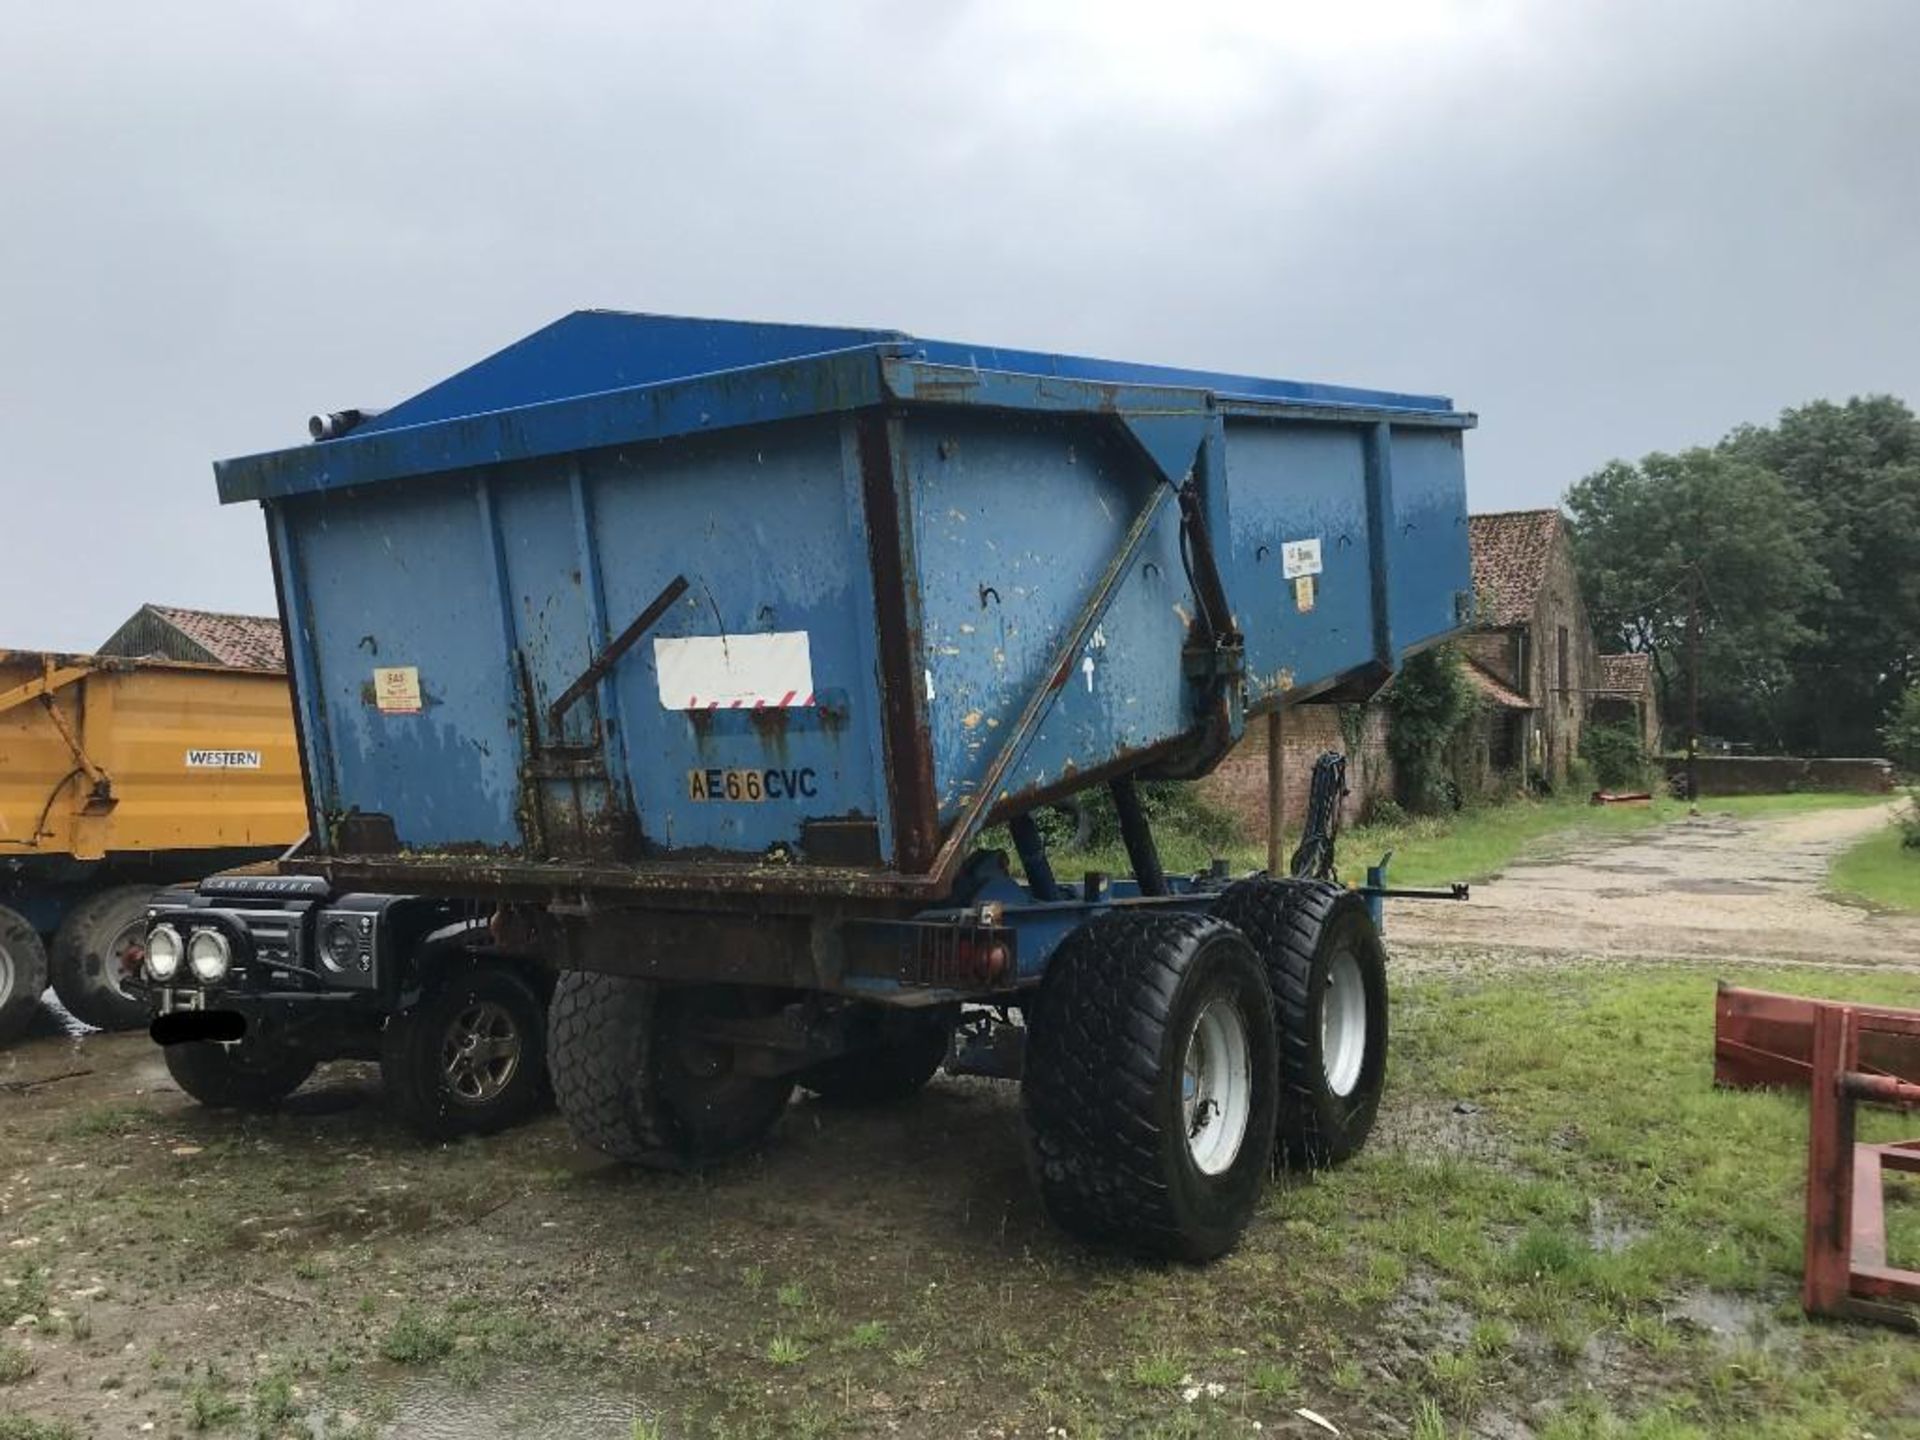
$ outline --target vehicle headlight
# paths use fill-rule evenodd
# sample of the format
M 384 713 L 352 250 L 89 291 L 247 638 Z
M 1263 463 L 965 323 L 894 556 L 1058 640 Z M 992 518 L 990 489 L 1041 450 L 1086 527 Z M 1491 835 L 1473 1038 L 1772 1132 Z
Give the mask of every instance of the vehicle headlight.
M 194 974 L 203 984 L 214 984 L 225 977 L 231 965 L 231 947 L 225 935 L 212 928 L 199 928 L 192 933 L 187 946 L 187 960 Z
M 181 935 L 173 925 L 164 923 L 151 928 L 147 937 L 146 965 L 149 975 L 157 981 L 167 981 L 174 977 L 179 969 L 185 948 Z
M 322 943 L 325 957 L 333 968 L 344 971 L 350 967 L 356 959 L 358 947 L 357 937 L 348 921 L 343 918 L 334 918 L 327 923 L 322 933 Z

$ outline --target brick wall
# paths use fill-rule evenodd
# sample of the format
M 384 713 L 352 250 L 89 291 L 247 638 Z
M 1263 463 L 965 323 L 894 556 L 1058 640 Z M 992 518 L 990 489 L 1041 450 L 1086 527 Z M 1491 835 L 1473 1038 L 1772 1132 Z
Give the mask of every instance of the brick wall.
M 1198 782 L 1209 801 L 1235 814 L 1250 842 L 1261 842 L 1267 833 L 1267 719 L 1263 715 L 1250 721 L 1244 738 L 1211 775 Z M 1295 841 L 1305 814 L 1313 764 L 1324 751 L 1346 751 L 1336 705 L 1300 704 L 1285 710 L 1283 821 Z M 1349 755 L 1347 804 L 1342 824 L 1354 824 L 1370 799 L 1393 795 L 1393 766 L 1386 749 L 1387 718 L 1383 708 L 1368 708 L 1358 757 Z
M 1798 791 L 1889 793 L 1893 787 L 1892 763 L 1884 759 L 1701 755 L 1696 760 L 1699 788 L 1703 796 L 1793 792 Z M 1684 794 L 1685 758 L 1669 757 L 1664 763 L 1676 790 Z
M 1528 678 L 1523 692 L 1536 703 L 1532 764 L 1558 784 L 1567 778 L 1569 762 L 1576 757 L 1590 694 L 1597 688 L 1599 669 L 1597 652 L 1569 546 L 1563 532 L 1558 535 L 1546 567 L 1528 634 Z M 1567 664 L 1564 679 L 1561 673 L 1559 635 L 1563 629 L 1567 635 Z

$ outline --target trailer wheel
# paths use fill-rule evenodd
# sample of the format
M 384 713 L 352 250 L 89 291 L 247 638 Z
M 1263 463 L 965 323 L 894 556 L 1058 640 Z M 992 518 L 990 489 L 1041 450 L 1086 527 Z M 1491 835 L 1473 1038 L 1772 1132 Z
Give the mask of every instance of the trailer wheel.
M 317 1061 L 295 1051 L 272 1051 L 243 1040 L 229 1045 L 206 1041 L 188 1041 L 165 1046 L 163 1052 L 168 1071 L 181 1089 L 206 1108 L 214 1109 L 267 1110 L 296 1090 L 312 1074 Z
M 100 1029 L 121 1030 L 145 1025 L 150 1017 L 147 998 L 128 986 L 136 981 L 145 958 L 146 913 L 155 889 L 138 885 L 113 888 L 90 896 L 71 910 L 54 936 L 51 958 L 52 984 L 61 1003 L 77 1018 Z
M 1277 1154 L 1293 1165 L 1322 1168 L 1343 1162 L 1362 1149 L 1373 1125 L 1384 1084 L 1388 1046 L 1388 990 L 1384 948 L 1361 896 L 1327 881 L 1251 878 L 1227 888 L 1212 913 L 1246 934 L 1265 963 L 1278 1019 L 1281 1086 Z
M 24 1033 L 37 1010 L 48 980 L 48 956 L 39 935 L 26 919 L 11 909 L 0 907 L 0 1043 L 8 1042 Z
M 793 1091 L 791 1077 L 761 1077 L 734 1071 L 721 1051 L 698 1037 L 704 1021 L 751 1016 L 756 1011 L 756 992 L 745 987 L 722 985 L 665 985 L 641 979 L 573 971 L 562 974 L 550 1006 L 547 1049 L 555 1096 L 575 1138 L 617 1159 L 656 1168 L 684 1169 L 729 1158 L 759 1142 L 779 1119 Z
M 381 1068 L 387 1092 L 401 1116 L 416 1130 L 434 1140 L 495 1132 L 526 1120 L 540 1105 L 546 1094 L 546 1021 L 538 996 L 518 974 L 497 964 L 459 967 L 439 977 L 415 1006 L 389 1019 L 382 1035 Z
M 1033 1161 L 1043 1201 L 1056 1222 L 1080 1237 L 1190 1262 L 1210 1260 L 1234 1246 L 1254 1211 L 1271 1162 L 1278 1081 L 1272 998 L 1257 958 L 1245 938 L 1226 924 L 1201 915 L 1115 911 L 1087 922 L 1060 945 L 1028 1014 L 1029 1038 L 1022 1095 Z
M 879 1042 L 813 1065 L 800 1073 L 799 1084 L 827 1104 L 848 1106 L 888 1105 L 917 1094 L 936 1074 L 949 1052 L 956 1015 L 944 1010 L 936 1014 L 909 1013 L 885 1017 L 886 1028 Z

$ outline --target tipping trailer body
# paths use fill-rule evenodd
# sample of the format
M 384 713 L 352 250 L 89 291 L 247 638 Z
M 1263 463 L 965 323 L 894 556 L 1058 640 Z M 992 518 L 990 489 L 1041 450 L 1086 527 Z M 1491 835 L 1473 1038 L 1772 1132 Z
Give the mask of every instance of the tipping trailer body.
M 1460 628 L 1471 610 L 1461 433 L 1473 420 L 1442 399 L 968 346 L 885 332 L 577 312 L 333 440 L 216 465 L 222 500 L 264 504 L 288 641 L 315 841 L 293 866 L 351 886 L 772 913 L 907 913 L 948 900 L 980 828 L 1123 773 L 1201 774 L 1257 713 L 1289 700 L 1372 690 L 1407 654 Z
M 170 661 L 0 649 L 0 1043 L 28 1027 L 49 982 L 71 1014 L 101 1028 L 121 1028 L 144 1020 L 147 1000 L 135 981 L 143 960 L 148 902 L 155 886 L 278 856 L 304 832 L 305 806 L 286 675 Z
M 306 822 L 286 675 L 199 664 L 90 655 L 0 650 L 0 896 L 51 932 L 62 893 L 101 870 L 129 879 L 176 880 L 275 856 L 300 837 Z

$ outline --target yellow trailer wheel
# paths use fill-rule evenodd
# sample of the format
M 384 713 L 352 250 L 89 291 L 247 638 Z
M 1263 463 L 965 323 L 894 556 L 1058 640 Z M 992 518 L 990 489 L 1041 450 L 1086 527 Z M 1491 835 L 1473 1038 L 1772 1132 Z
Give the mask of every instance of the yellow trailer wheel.
M 56 932 L 51 953 L 51 980 L 57 996 L 68 1011 L 87 1024 L 109 1031 L 142 1027 L 149 1019 L 147 998 L 133 988 L 145 957 L 146 914 L 154 887 L 133 884 L 96 893 L 74 907 Z
M 37 933 L 24 917 L 6 907 L 0 907 L 0 1043 L 5 1043 L 24 1033 L 39 1006 L 41 996 L 47 986 L 48 962 L 45 949 Z

